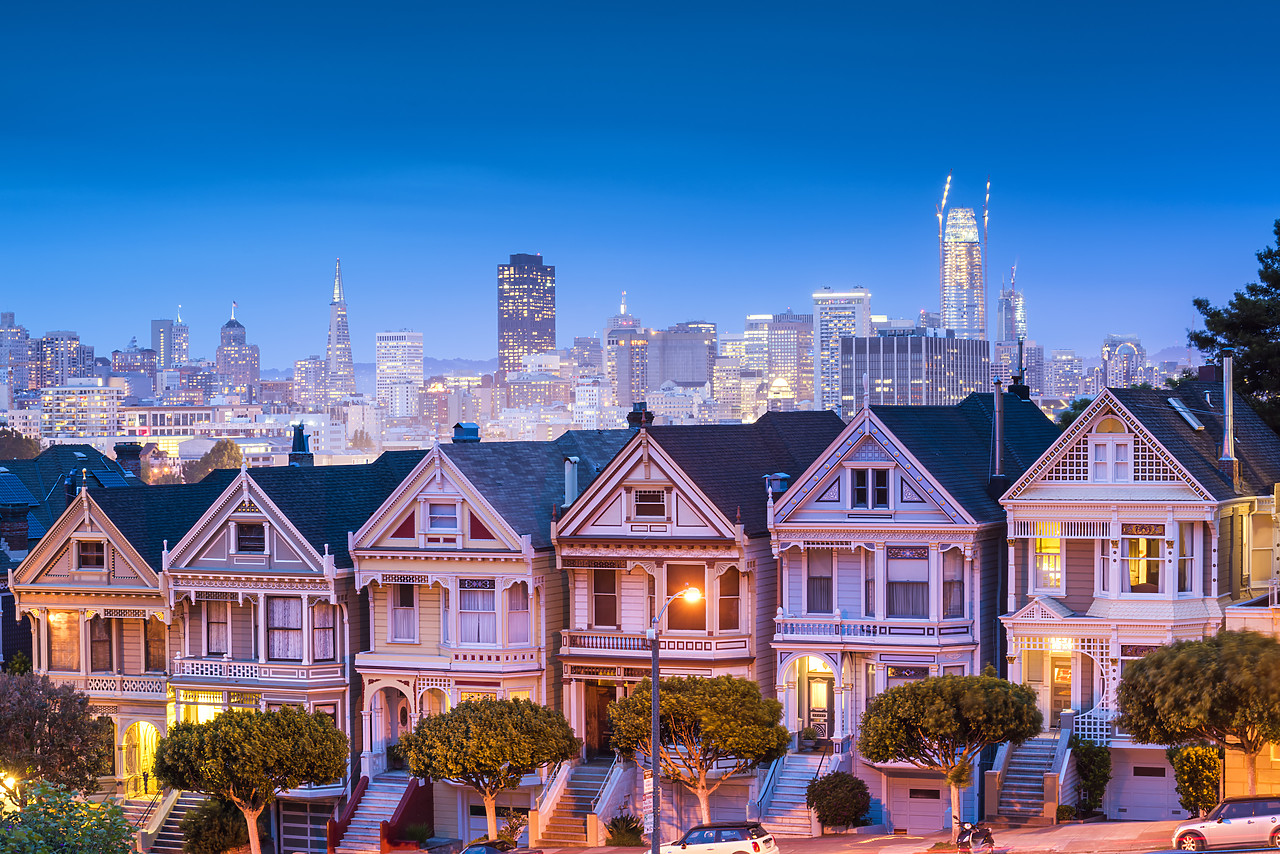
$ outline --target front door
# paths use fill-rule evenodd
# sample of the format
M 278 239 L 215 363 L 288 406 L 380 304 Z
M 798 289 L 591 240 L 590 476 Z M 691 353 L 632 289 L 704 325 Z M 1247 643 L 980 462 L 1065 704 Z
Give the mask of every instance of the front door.
M 833 686 L 834 680 L 827 678 L 817 678 L 811 677 L 808 682 L 809 690 L 808 716 L 807 725 L 815 730 L 818 738 L 823 739 L 830 738 L 832 733 L 831 718 Z
M 1052 658 L 1051 663 L 1050 706 L 1051 719 L 1049 724 L 1055 728 L 1059 727 L 1061 712 L 1072 708 L 1072 661 L 1068 658 Z
M 617 686 L 588 683 L 585 687 L 586 735 L 585 744 L 587 759 L 591 759 L 598 755 L 609 753 L 612 749 L 611 742 L 612 730 L 608 712 L 609 703 L 616 699 Z

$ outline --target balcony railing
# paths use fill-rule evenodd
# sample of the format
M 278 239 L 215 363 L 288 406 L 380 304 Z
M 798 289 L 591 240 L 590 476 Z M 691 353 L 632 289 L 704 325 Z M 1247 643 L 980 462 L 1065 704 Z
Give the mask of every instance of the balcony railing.
M 104 696 L 127 697 L 133 696 L 164 697 L 166 693 L 167 678 L 162 675 L 139 676 L 129 675 L 93 674 L 87 676 L 73 675 L 50 675 L 51 680 L 58 685 L 69 685 L 91 696 Z
M 649 658 L 651 649 L 650 642 L 644 633 L 570 630 L 563 633 L 560 655 L 591 655 L 602 652 L 625 657 Z M 725 656 L 746 655 L 749 649 L 748 636 L 740 634 L 731 635 L 695 636 L 668 634 L 661 635 L 659 642 L 661 651 L 667 655 L 711 659 Z
M 879 643 L 932 645 L 954 643 L 967 643 L 973 640 L 972 621 L 964 618 L 935 621 L 908 619 L 850 619 L 811 617 L 775 617 L 775 640 L 823 641 L 833 643 Z
M 297 663 L 229 661 L 220 659 L 175 659 L 172 672 L 175 678 L 187 677 L 242 680 L 279 681 L 304 683 L 315 680 L 340 679 L 344 677 L 343 667 L 340 663 L 329 662 L 318 664 L 304 665 Z

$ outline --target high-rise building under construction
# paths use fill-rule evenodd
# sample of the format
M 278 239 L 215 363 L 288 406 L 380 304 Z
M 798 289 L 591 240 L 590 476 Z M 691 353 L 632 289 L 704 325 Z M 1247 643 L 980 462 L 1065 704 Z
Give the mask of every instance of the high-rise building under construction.
M 984 249 L 974 211 L 970 208 L 955 208 L 946 212 L 945 230 L 942 236 L 941 254 L 941 324 L 943 328 L 954 330 L 956 338 L 983 340 L 987 339 L 985 277 L 984 272 Z

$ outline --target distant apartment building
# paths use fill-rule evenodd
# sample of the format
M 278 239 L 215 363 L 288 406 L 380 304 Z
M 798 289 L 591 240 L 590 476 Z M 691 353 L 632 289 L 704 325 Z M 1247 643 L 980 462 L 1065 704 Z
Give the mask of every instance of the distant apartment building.
M 31 387 L 31 340 L 27 329 L 15 323 L 15 313 L 3 311 L 0 315 L 0 383 L 7 384 L 10 392 L 23 391 Z
M 840 411 L 841 402 L 840 383 L 840 339 L 844 337 L 866 337 L 871 335 L 870 318 L 870 291 L 864 288 L 836 289 L 825 287 L 813 293 L 814 385 L 815 408 Z
M 153 349 L 139 347 L 135 337 L 124 350 L 114 350 L 111 354 L 111 373 L 116 374 L 144 374 L 150 379 L 153 392 L 158 366 L 158 353 Z
M 686 322 L 677 324 L 665 330 L 651 330 L 648 341 L 647 390 L 652 391 L 659 389 L 668 381 L 680 384 L 704 384 L 711 381 L 716 350 L 716 324 L 701 322 Z
M 318 355 L 311 355 L 304 359 L 296 360 L 294 364 L 294 373 L 292 381 L 292 399 L 297 405 L 311 409 L 323 407 L 327 401 L 325 386 L 326 361 Z
M 798 314 L 789 310 L 778 314 L 747 315 L 744 333 L 744 351 L 742 364 L 746 370 L 760 370 L 771 384 L 778 379 L 783 379 L 796 400 L 812 401 L 814 397 L 814 314 Z
M 1083 359 L 1076 355 L 1074 350 L 1066 349 L 1051 350 L 1050 358 L 1046 363 L 1046 393 L 1058 397 L 1073 398 L 1081 394 L 1081 384 L 1083 376 Z
M 628 409 L 635 403 L 644 401 L 648 388 L 648 358 L 649 336 L 647 330 L 620 328 L 609 331 L 605 346 L 605 362 L 606 378 L 613 391 L 615 405 Z
M 155 319 L 151 321 L 151 349 L 156 352 L 158 369 L 167 369 L 186 364 L 189 359 L 189 327 L 182 320 L 179 313 L 176 319 Z
M 604 351 L 599 338 L 592 336 L 574 337 L 573 346 L 570 351 L 570 357 L 575 366 L 575 374 L 580 377 L 593 376 L 602 376 L 604 372 Z
M 1013 381 L 1014 377 L 1021 376 L 1024 384 L 1029 387 L 1033 395 L 1045 394 L 1045 372 L 1044 351 L 1042 346 L 1033 341 L 1006 340 L 992 343 L 991 372 L 993 379 L 999 379 L 1007 386 Z
M 542 256 L 534 254 L 512 254 L 509 264 L 498 265 L 498 353 L 499 369 L 506 372 L 520 372 L 522 356 L 548 352 L 556 349 L 555 267 L 542 264 Z
M 850 414 L 860 409 L 868 402 L 872 405 L 946 405 L 958 403 L 970 394 L 989 389 L 991 374 L 989 341 L 960 339 L 954 331 L 916 327 L 908 330 L 882 330 L 878 336 L 841 339 L 842 414 Z
M 405 329 L 378 333 L 375 337 L 376 400 L 387 408 L 389 416 L 395 418 L 410 417 L 417 414 L 417 395 L 424 383 L 424 341 L 422 333 Z
M 1143 374 L 1148 365 L 1146 351 L 1137 336 L 1110 334 L 1104 340 L 1101 347 L 1102 367 L 1105 387 L 1126 388 L 1143 382 L 1148 378 Z
M 123 388 L 106 386 L 100 378 L 78 378 L 69 381 L 67 385 L 46 388 L 41 391 L 41 433 L 43 438 L 109 437 L 121 435 L 120 408 L 126 395 Z
M 94 347 L 81 343 L 78 332 L 60 330 L 49 332 L 39 340 L 31 343 L 35 362 L 31 367 L 33 374 L 38 374 L 38 382 L 33 382 L 30 387 L 48 388 L 65 385 L 70 379 L 90 377 L 94 374 Z

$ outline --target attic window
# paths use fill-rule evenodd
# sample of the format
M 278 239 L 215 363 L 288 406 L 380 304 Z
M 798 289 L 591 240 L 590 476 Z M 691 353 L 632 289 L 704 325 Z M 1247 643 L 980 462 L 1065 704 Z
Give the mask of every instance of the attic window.
M 86 541 L 79 541 L 77 545 L 78 555 L 78 569 L 99 570 L 105 569 L 105 543 L 101 541 Z
M 664 490 L 636 490 L 634 494 L 634 516 L 638 518 L 666 518 L 665 494 Z
M 434 530 L 458 530 L 457 504 L 429 503 L 428 508 L 428 528 Z
M 236 528 L 236 549 L 238 553 L 265 553 L 265 529 L 263 524 L 251 524 L 239 523 Z

